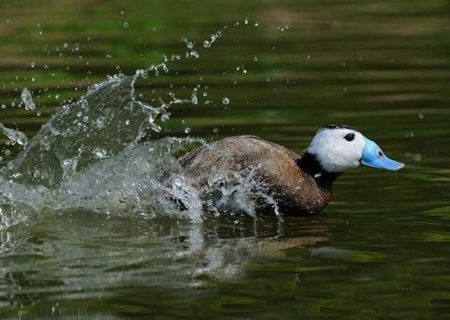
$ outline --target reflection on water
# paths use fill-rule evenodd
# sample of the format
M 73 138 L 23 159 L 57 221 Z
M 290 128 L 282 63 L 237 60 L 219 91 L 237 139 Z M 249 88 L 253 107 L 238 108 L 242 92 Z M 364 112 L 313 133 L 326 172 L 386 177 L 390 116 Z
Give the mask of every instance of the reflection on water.
M 2 196 L 24 202 L 3 201 L 4 225 L 15 225 L 0 232 L 0 318 L 31 318 L 64 317 L 85 318 L 275 318 L 386 319 L 443 318 L 450 313 L 449 262 L 449 107 L 449 10 L 446 1 L 398 1 L 385 2 L 282 1 L 277 3 L 231 2 L 225 9 L 222 3 L 130 2 L 66 1 L 63 7 L 44 1 L 0 3 L 0 82 L 0 121 L 5 127 L 23 132 L 30 139 L 61 105 L 81 104 L 88 87 L 103 81 L 107 74 L 133 74 L 138 70 L 167 59 L 174 60 L 169 72 L 139 80 L 133 97 L 148 105 L 161 107 L 179 99 L 187 101 L 171 105 L 160 132 L 141 130 L 140 123 L 147 121 L 141 107 L 127 110 L 134 113 L 128 125 L 121 126 L 124 115 L 113 118 L 106 138 L 92 131 L 90 137 L 63 122 L 50 128 L 74 137 L 72 149 L 68 140 L 52 141 L 53 150 L 7 165 L 23 149 L 14 130 L 0 137 L 1 164 L 16 183 L 1 180 Z M 42 198 L 55 184 L 70 191 L 70 178 L 100 159 L 110 159 L 139 136 L 149 140 L 167 136 L 215 138 L 239 134 L 255 134 L 301 152 L 317 128 L 330 123 L 346 123 L 375 138 L 395 158 L 401 159 L 408 165 L 402 173 L 394 174 L 361 168 L 342 177 L 335 186 L 334 202 L 321 216 L 308 219 L 256 219 L 239 216 L 200 222 L 151 216 L 107 214 L 104 206 L 91 210 L 108 192 L 104 185 L 118 185 L 117 191 L 139 190 L 146 177 L 129 174 L 137 189 L 120 189 L 126 173 L 110 171 L 91 190 L 88 185 L 97 178 L 88 172 L 77 178 L 85 183 L 72 198 L 67 192 Z M 91 120 L 97 120 L 114 108 L 130 101 L 129 86 L 104 90 L 100 99 L 88 103 L 103 105 Z M 148 170 L 172 163 L 165 157 L 154 163 L 138 151 L 137 161 Z M 216 31 L 239 20 L 242 26 L 229 30 L 209 47 Z M 83 123 L 85 119 L 69 108 L 63 119 Z M 48 200 L 55 201 L 66 210 L 49 211 Z M 188 58 L 184 38 L 195 45 Z M 89 210 L 74 206 L 82 197 Z M 33 212 L 23 221 L 16 212 Z M 80 155 L 72 152 L 84 144 L 85 148 Z M 108 143 L 121 132 L 118 144 Z M 121 160 L 131 162 L 132 152 Z M 45 189 L 36 189 L 36 184 L 45 184 Z M 29 108 L 30 97 L 37 108 Z M 39 173 L 30 171 L 38 163 Z M 152 212 L 139 207 L 138 213 Z M 193 92 L 198 101 L 193 107 Z
M 214 219 L 200 224 L 180 220 L 158 219 L 149 223 L 144 220 L 107 219 L 102 216 L 67 212 L 63 215 L 42 217 L 28 226 L 23 226 L 2 232 L 2 268 L 4 275 L 2 286 L 8 289 L 8 298 L 3 302 L 5 308 L 13 307 L 14 312 L 22 309 L 23 305 L 35 304 L 52 309 L 58 306 L 54 299 L 69 302 L 84 299 L 110 299 L 115 292 L 135 287 L 145 287 L 149 290 L 165 290 L 166 294 L 184 287 L 199 287 L 213 280 L 231 280 L 246 273 L 246 266 L 250 261 L 263 258 L 274 259 L 286 259 L 285 250 L 328 240 L 327 230 L 320 218 L 307 220 L 301 225 L 296 224 L 296 235 L 289 237 L 290 229 L 289 222 L 280 227 L 274 220 L 241 219 L 234 222 Z M 24 315 L 33 310 L 23 309 Z

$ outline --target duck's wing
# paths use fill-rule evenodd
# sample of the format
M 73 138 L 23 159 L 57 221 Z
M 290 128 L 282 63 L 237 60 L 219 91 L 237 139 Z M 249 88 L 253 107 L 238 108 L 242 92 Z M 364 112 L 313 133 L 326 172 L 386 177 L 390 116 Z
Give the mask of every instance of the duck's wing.
M 254 136 L 238 136 L 226 138 L 205 146 L 202 146 L 190 152 L 179 159 L 181 165 L 192 174 L 203 174 L 213 170 L 240 170 L 247 167 L 256 166 L 263 164 L 273 163 L 274 167 L 280 161 L 294 160 L 299 158 L 299 155 L 288 149 L 275 143 L 269 142 Z

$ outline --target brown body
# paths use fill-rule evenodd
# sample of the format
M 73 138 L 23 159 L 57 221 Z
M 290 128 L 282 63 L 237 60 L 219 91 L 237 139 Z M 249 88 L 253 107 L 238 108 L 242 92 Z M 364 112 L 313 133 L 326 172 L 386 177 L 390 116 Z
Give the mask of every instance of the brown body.
M 247 176 L 259 183 L 260 188 L 264 189 L 265 194 L 271 195 L 276 201 L 281 212 L 285 214 L 296 215 L 313 214 L 321 211 L 330 202 L 331 185 L 335 177 L 323 173 L 313 157 L 301 157 L 296 153 L 282 146 L 251 136 L 239 136 L 237 137 L 230 137 L 196 149 L 179 159 L 180 163 L 194 180 L 201 191 L 203 198 L 207 200 L 214 195 L 213 188 L 221 186 L 213 184 L 234 185 L 239 184 L 239 177 Z M 262 198 L 255 192 L 255 198 L 258 204 L 259 210 L 265 211 L 269 210 L 273 211 L 273 205 Z M 211 183 L 211 176 L 219 173 L 226 178 Z

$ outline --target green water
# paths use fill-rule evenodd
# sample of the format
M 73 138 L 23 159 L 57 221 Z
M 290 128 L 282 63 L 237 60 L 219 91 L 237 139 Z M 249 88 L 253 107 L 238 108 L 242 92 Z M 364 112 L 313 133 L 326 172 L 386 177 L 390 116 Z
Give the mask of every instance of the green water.
M 215 219 L 199 224 L 171 219 L 146 220 L 73 212 L 61 215 L 43 212 L 25 222 L 0 233 L 0 318 L 5 319 L 147 319 L 196 318 L 257 319 L 439 319 L 450 318 L 450 169 L 450 4 L 446 1 L 227 1 L 28 1 L 1 1 L 0 6 L 0 106 L 0 122 L 32 136 L 65 101 L 83 95 L 88 87 L 119 71 L 126 74 L 160 61 L 163 54 L 184 54 L 183 36 L 196 42 L 201 57 L 172 64 L 170 73 L 151 80 L 152 88 L 141 86 L 140 91 L 184 94 L 199 84 L 208 86 L 207 105 L 180 105 L 172 109 L 172 120 L 165 124 L 160 135 L 185 136 L 185 126 L 191 129 L 190 135 L 211 139 L 240 134 L 256 135 L 302 152 L 317 128 L 330 123 L 344 123 L 359 129 L 380 144 L 391 157 L 406 163 L 405 170 L 395 173 L 362 168 L 345 174 L 335 183 L 333 201 L 321 215 L 312 218 L 260 219 Z M 41 115 L 17 107 L 23 87 L 30 88 Z M 240 27 L 230 28 L 208 51 L 200 48 L 211 33 L 240 20 Z M 19 151 L 17 146 L 9 147 L 1 136 L 3 165 Z M 221 103 L 226 96 L 230 104 Z

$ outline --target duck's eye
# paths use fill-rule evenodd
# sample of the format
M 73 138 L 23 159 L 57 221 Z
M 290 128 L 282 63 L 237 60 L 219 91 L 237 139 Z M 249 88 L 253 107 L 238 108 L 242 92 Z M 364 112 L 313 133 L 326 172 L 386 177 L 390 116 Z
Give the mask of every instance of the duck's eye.
M 380 158 L 384 156 L 383 152 L 380 150 L 378 150 L 377 153 L 378 157 L 380 157 Z
M 355 134 L 353 133 L 348 133 L 348 134 L 344 136 L 344 139 L 350 142 L 351 141 L 353 141 L 355 137 Z

